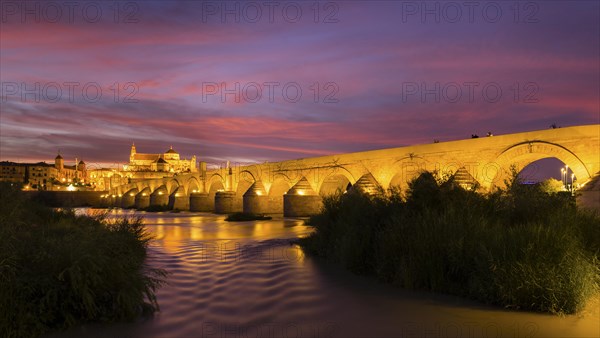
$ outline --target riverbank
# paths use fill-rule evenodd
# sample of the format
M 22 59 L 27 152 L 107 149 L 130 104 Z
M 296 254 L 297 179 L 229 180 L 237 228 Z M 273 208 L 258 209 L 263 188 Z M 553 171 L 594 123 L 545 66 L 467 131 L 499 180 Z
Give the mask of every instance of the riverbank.
M 462 296 L 506 308 L 564 314 L 576 313 L 585 308 L 587 302 L 598 294 L 600 238 L 600 221 L 597 215 L 577 209 L 573 197 L 567 194 L 548 194 L 534 186 L 520 185 L 516 179 L 509 183 L 507 189 L 490 194 L 482 194 L 464 189 L 450 180 L 440 181 L 431 174 L 425 173 L 413 181 L 405 195 L 393 191 L 381 196 L 373 197 L 356 193 L 342 194 L 325 199 L 323 213 L 311 218 L 310 223 L 316 230 L 312 235 L 300 241 L 305 250 L 339 264 L 355 273 L 375 276 L 380 280 L 403 288 L 438 292 Z
M 94 216 L 77 215 L 70 210 L 53 210 L 25 196 L 18 187 L 3 183 L 0 187 L 0 331 L 3 337 L 29 337 L 90 322 L 106 322 L 131 321 L 144 314 L 151 314 L 159 308 L 153 292 L 162 284 L 164 271 L 148 267 L 145 263 L 147 245 L 151 238 L 146 231 L 140 218 L 106 219 L 105 215 L 100 213 Z
M 48 336 L 58 338 L 106 337 L 298 337 L 341 338 L 362 337 L 597 337 L 600 333 L 597 323 L 600 319 L 600 307 L 589 304 L 587 309 L 575 315 L 558 316 L 520 311 L 509 311 L 460 297 L 396 288 L 367 276 L 355 275 L 337 264 L 304 254 L 300 247 L 289 244 L 290 240 L 305 237 L 314 231 L 302 221 L 274 215 L 272 220 L 233 223 L 225 221 L 226 215 L 193 212 L 169 213 L 150 213 L 131 210 L 111 210 L 109 217 L 143 216 L 147 230 L 155 237 L 148 247 L 148 265 L 169 270 L 168 282 L 155 293 L 161 310 L 152 317 L 128 323 L 86 325 Z M 90 213 L 94 210 L 81 210 Z

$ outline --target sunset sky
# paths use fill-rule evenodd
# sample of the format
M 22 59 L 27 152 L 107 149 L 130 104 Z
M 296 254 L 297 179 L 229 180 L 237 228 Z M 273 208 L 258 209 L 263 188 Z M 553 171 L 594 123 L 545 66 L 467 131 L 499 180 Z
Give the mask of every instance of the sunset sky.
M 68 162 L 76 157 L 91 163 L 126 163 L 132 141 L 140 152 L 164 152 L 171 144 L 184 158 L 193 155 L 206 162 L 263 162 L 365 150 L 467 138 L 474 134 L 501 134 L 548 128 L 552 124 L 567 126 L 599 123 L 599 63 L 600 5 L 598 1 L 473 2 L 472 8 L 461 3 L 397 1 L 279 2 L 272 6 L 261 3 L 204 1 L 75 2 L 74 9 L 55 1 L 55 8 L 43 2 L 2 1 L 2 12 L 0 65 L 2 88 L 0 140 L 0 160 L 51 162 L 59 149 Z M 221 82 L 231 94 L 221 97 Z M 101 88 L 102 96 L 95 98 L 97 88 Z M 236 85 L 240 98 L 236 103 Z M 120 95 L 115 97 L 115 83 Z

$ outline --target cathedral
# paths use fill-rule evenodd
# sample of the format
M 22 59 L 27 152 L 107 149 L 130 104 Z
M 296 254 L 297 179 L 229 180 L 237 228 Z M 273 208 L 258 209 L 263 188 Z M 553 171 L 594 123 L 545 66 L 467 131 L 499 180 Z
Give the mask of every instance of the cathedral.
M 124 171 L 134 171 L 139 172 L 143 171 L 150 172 L 167 172 L 172 173 L 197 172 L 196 156 L 192 156 L 191 160 L 184 159 L 180 159 L 180 155 L 171 147 L 165 153 L 159 154 L 138 153 L 136 150 L 135 144 L 132 144 L 130 154 L 129 164 L 124 165 Z

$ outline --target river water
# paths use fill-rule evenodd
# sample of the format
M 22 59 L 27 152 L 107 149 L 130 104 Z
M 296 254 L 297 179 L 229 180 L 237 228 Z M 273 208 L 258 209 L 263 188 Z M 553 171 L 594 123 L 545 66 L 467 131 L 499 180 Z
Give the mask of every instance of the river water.
M 353 275 L 334 265 L 312 257 L 305 256 L 300 248 L 290 244 L 290 239 L 308 235 L 313 230 L 300 220 L 276 217 L 272 220 L 232 223 L 224 221 L 225 216 L 202 213 L 148 213 L 114 209 L 109 216 L 143 215 L 149 231 L 156 236 L 149 248 L 149 265 L 169 270 L 168 284 L 158 290 L 157 295 L 160 311 L 152 317 L 132 323 L 108 325 L 87 325 L 50 336 L 57 337 L 419 337 L 600 337 L 600 301 L 594 299 L 580 315 L 562 316 L 503 310 L 456 297 L 398 289 L 382 284 L 371 278 Z M 94 212 L 88 208 L 79 212 Z

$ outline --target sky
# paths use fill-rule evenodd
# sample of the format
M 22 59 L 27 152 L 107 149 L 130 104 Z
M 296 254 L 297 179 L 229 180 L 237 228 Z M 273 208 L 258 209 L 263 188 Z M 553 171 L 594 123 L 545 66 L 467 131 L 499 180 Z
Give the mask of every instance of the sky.
M 548 128 L 552 125 L 569 126 L 600 123 L 600 93 L 600 1 L 498 1 L 494 2 L 396 1 L 297 1 L 293 2 L 201 1 L 77 1 L 66 2 L 2 1 L 0 39 L 1 108 L 0 113 L 0 160 L 25 161 L 52 161 L 58 151 L 69 161 L 76 157 L 89 163 L 114 164 L 127 162 L 131 144 L 135 142 L 138 152 L 160 153 L 172 146 L 184 157 L 196 156 L 207 163 L 273 161 L 469 138 L 473 134 L 503 134 Z

